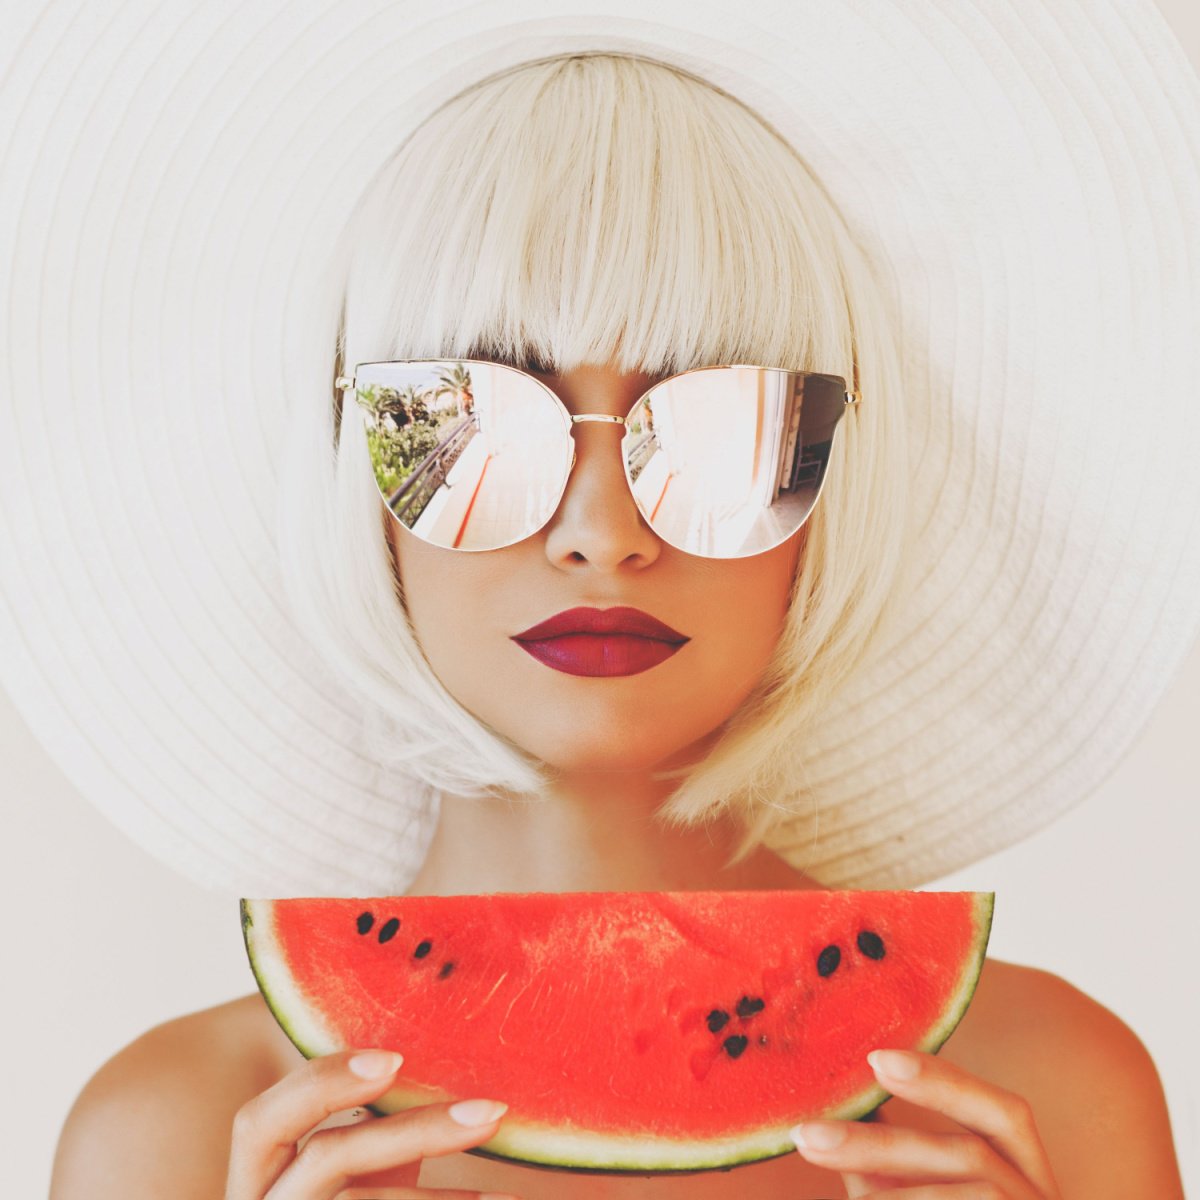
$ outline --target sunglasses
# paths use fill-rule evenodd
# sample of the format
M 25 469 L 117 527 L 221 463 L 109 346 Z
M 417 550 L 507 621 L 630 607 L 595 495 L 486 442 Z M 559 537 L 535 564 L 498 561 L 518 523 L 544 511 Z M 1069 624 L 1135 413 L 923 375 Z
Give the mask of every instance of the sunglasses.
M 685 371 L 655 383 L 622 417 L 595 413 L 571 414 L 552 389 L 524 370 L 475 358 L 359 363 L 350 378 L 338 376 L 335 388 L 356 393 L 376 481 L 388 510 L 412 533 L 436 547 L 466 551 L 493 551 L 519 542 L 543 529 L 557 509 L 576 458 L 572 427 L 579 422 L 602 422 L 622 426 L 621 452 L 626 480 L 639 512 L 658 538 L 689 554 L 712 559 L 746 558 L 777 547 L 800 528 L 814 509 L 826 476 L 834 435 L 845 409 L 861 400 L 840 376 L 743 365 L 711 366 Z

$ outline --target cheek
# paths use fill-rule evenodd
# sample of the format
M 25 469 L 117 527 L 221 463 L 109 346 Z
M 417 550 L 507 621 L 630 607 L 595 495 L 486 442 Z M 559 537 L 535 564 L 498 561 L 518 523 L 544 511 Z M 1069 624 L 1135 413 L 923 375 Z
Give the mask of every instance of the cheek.
M 795 576 L 803 550 L 799 539 L 793 539 L 775 550 L 732 566 L 719 563 L 705 586 L 696 587 L 696 595 L 704 597 L 703 610 L 709 638 L 720 645 L 721 670 L 738 679 L 745 690 L 760 676 L 776 647 L 786 619 Z
M 709 577 L 697 590 L 698 595 L 706 594 L 710 602 L 717 601 L 726 609 L 742 610 L 746 615 L 746 625 L 752 624 L 760 631 L 777 626 L 786 615 L 796 574 L 802 558 L 804 543 L 801 536 L 797 535 L 775 549 L 751 558 L 711 564 Z
M 479 590 L 471 577 L 477 564 L 474 555 L 460 554 L 430 546 L 399 528 L 395 520 L 389 520 L 388 538 L 408 617 L 417 641 L 433 666 L 448 652 L 452 655 L 457 642 L 455 631 L 461 621 L 470 621 L 469 606 Z
M 424 658 L 444 688 L 474 716 L 496 727 L 498 713 L 512 702 L 506 681 L 514 655 L 499 611 L 519 569 L 509 552 L 463 553 L 430 546 L 393 523 L 388 535 L 412 632 Z

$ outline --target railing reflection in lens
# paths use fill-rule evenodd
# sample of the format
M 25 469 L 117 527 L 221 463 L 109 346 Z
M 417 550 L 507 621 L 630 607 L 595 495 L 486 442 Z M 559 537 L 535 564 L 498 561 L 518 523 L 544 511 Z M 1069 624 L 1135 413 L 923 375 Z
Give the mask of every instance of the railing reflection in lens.
M 445 483 L 447 475 L 471 440 L 480 431 L 474 414 L 470 414 L 451 427 L 446 437 L 414 469 L 397 490 L 387 497 L 387 505 L 406 527 L 411 529 L 435 494 Z

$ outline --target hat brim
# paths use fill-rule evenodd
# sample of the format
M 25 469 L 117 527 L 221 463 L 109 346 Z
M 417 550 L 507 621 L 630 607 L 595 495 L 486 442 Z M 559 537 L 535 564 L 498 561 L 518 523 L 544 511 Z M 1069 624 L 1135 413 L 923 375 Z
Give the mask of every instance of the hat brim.
M 502 68 L 559 53 L 602 49 L 656 58 L 702 77 L 749 104 L 802 152 L 896 292 L 916 448 L 919 539 L 913 587 L 891 646 L 848 686 L 809 749 L 808 800 L 771 843 L 829 886 L 913 887 L 1029 835 L 1090 793 L 1134 743 L 1200 630 L 1200 409 L 1194 400 L 1200 231 L 1200 137 L 1196 78 L 1152 4 L 968 6 L 614 3 L 602 15 L 572 3 L 492 3 L 391 7 L 365 18 L 334 2 L 300 28 L 292 15 L 168 7 L 151 23 L 84 9 L 67 26 L 31 25 L 3 87 L 2 250 L 12 269 L 4 307 L 6 435 L 0 440 L 0 677 L 32 728 L 80 790 L 141 844 L 194 879 L 244 896 L 401 892 L 425 852 L 435 813 L 387 792 L 363 747 L 357 708 L 298 633 L 282 595 L 273 536 L 280 485 L 275 438 L 291 375 L 310 366 L 295 346 L 324 343 L 332 307 L 318 266 L 352 210 L 361 163 L 379 163 L 448 96 Z

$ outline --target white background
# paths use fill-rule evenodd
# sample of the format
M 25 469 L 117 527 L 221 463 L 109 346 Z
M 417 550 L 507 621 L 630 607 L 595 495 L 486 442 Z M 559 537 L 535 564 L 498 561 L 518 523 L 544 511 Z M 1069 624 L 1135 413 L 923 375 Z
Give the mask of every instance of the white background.
M 0 1011 L 7 1025 L 0 1132 L 4 1145 L 3 1191 L 6 1196 L 35 1197 L 47 1193 L 53 1151 L 65 1114 L 86 1079 L 113 1053 L 155 1023 L 253 991 L 254 982 L 244 955 L 236 903 L 204 891 L 166 869 L 126 839 L 85 803 L 37 743 L 5 695 L 0 691 L 0 760 L 4 765 L 5 838 L 0 853 L 8 963 Z M 989 951 L 994 957 L 1052 969 L 1111 1009 L 1137 1032 L 1155 1057 L 1166 1088 L 1186 1187 L 1200 1197 L 1200 986 L 1200 941 L 1189 913 L 1200 831 L 1200 648 L 1196 646 L 1140 741 L 1100 791 L 1041 835 L 925 887 L 997 892 L 996 916 Z M 1200 65 L 1200 9 L 1195 0 L 1158 0 L 1194 64 Z

